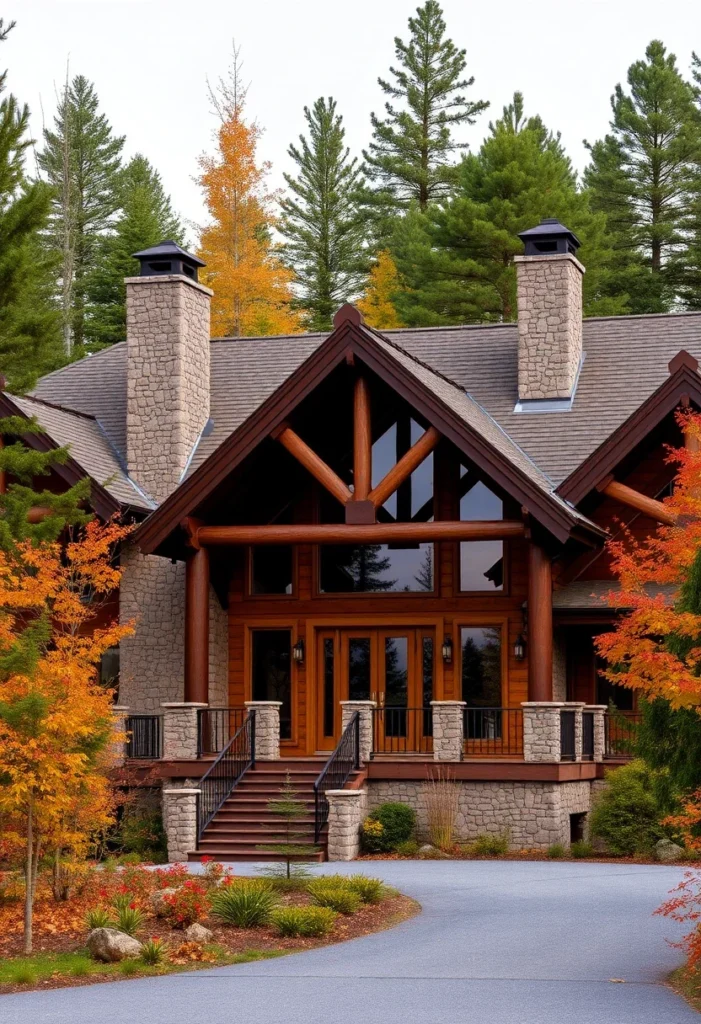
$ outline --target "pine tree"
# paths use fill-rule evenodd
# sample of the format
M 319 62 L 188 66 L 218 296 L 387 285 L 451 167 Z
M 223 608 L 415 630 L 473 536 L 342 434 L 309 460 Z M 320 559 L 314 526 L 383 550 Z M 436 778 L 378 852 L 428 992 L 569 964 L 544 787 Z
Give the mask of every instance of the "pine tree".
M 343 302 L 354 298 L 362 286 L 368 267 L 368 254 L 365 242 L 368 224 L 364 182 L 356 158 L 351 159 L 345 143 L 345 130 L 334 99 L 320 97 L 312 108 L 304 107 L 309 136 L 300 135 L 300 147 L 290 144 L 288 154 L 298 166 L 296 175 L 284 174 L 291 194 L 281 200 L 282 217 L 279 228 L 286 241 L 283 250 L 284 257 L 293 270 L 299 291 L 299 305 L 305 312 L 305 320 L 310 331 L 329 330 L 334 312 Z
M 137 153 L 119 174 L 118 183 L 119 215 L 112 232 L 100 240 L 97 265 L 88 279 L 89 317 L 85 326 L 91 347 L 98 347 L 124 340 L 126 328 L 126 295 L 124 278 L 138 273 L 138 264 L 132 255 L 137 251 L 157 244 L 165 239 L 171 239 L 179 244 L 184 244 L 184 229 L 172 209 L 170 199 L 165 193 L 160 176 L 144 156 Z
M 284 874 L 287 879 L 291 879 L 293 860 L 302 856 L 309 858 L 315 854 L 319 848 L 300 842 L 308 833 L 297 824 L 306 815 L 306 805 L 299 799 L 288 769 L 285 778 L 285 783 L 281 786 L 279 796 L 267 803 L 267 811 L 281 819 L 281 829 L 274 842 L 259 846 L 259 850 L 277 853 L 284 865 Z
M 686 237 L 686 243 L 684 251 L 678 259 L 678 267 L 680 279 L 680 298 L 685 307 L 690 310 L 701 310 L 701 146 L 693 164 L 690 199 L 683 225 Z M 697 110 L 701 116 L 701 59 L 696 53 L 692 53 L 692 76 L 695 92 Z
M 575 173 L 557 135 L 548 131 L 539 117 L 524 117 L 523 97 L 518 92 L 499 120 L 489 125 L 489 134 L 477 154 L 466 155 L 461 164 L 455 197 L 430 205 L 423 215 L 416 207 L 397 223 L 391 247 L 405 289 L 395 293 L 398 315 L 409 325 L 515 320 L 516 316 L 516 273 L 512 257 L 524 251 L 518 233 L 538 224 L 543 217 L 557 217 L 582 239 L 581 258 L 588 270 L 584 278 L 584 299 L 586 312 L 612 314 L 625 310 L 625 294 L 614 300 L 607 295 L 607 265 L 612 256 L 607 243 L 605 217 L 590 213 L 587 196 L 578 190 Z
M 363 296 L 356 304 L 368 324 L 378 330 L 398 328 L 403 326 L 396 309 L 394 299 L 402 286 L 396 266 L 389 251 L 384 249 L 378 253 L 376 261 L 372 266 Z
M 51 299 L 52 269 L 39 243 L 39 234 L 46 226 L 51 198 L 50 191 L 45 184 L 28 182 L 25 172 L 25 152 L 32 142 L 28 134 L 29 111 L 27 106 L 20 106 L 13 95 L 7 95 L 0 101 L 0 369 L 14 391 L 20 392 L 28 389 L 38 375 L 54 368 L 60 360 L 60 326 Z M 0 18 L 0 42 L 5 41 L 15 22 L 5 26 Z M 0 75 L 0 94 L 5 90 L 6 72 Z
M 66 356 L 71 356 L 75 347 L 81 352 L 88 341 L 89 282 L 101 252 L 101 236 L 112 228 L 119 205 L 119 174 L 124 137 L 115 136 L 105 115 L 99 112 L 99 101 L 93 85 L 81 74 L 65 85 L 54 120 L 54 130 L 44 129 L 44 151 L 38 155 L 39 165 L 54 193 L 50 231 L 47 237 L 47 245 L 60 261 L 61 292 L 64 322 L 64 347 Z
M 621 275 L 619 288 L 630 292 L 632 310 L 637 313 L 665 312 L 674 306 L 683 276 L 684 225 L 692 193 L 694 166 L 701 148 L 701 123 L 694 101 L 694 90 L 677 69 L 676 59 L 660 41 L 653 40 L 646 49 L 645 59 L 630 65 L 627 77 L 629 92 L 617 84 L 612 100 L 611 135 L 589 147 L 592 159 L 583 179 L 592 197 L 592 208 L 607 215 Z
M 390 100 L 385 103 L 386 116 L 383 121 L 372 112 L 373 139 L 364 155 L 368 174 L 396 207 L 405 207 L 415 201 L 423 211 L 429 202 L 449 195 L 456 180 L 457 168 L 449 163 L 450 156 L 467 145 L 455 141 L 452 133 L 454 128 L 475 122 L 476 116 L 488 107 L 488 102 L 468 100 L 464 92 L 474 84 L 474 78 L 463 78 L 467 55 L 445 36 L 446 27 L 438 0 L 427 0 L 408 21 L 411 37 L 408 45 L 397 36 L 394 41 L 398 67 L 389 67 L 394 82 L 378 79 L 379 86 Z

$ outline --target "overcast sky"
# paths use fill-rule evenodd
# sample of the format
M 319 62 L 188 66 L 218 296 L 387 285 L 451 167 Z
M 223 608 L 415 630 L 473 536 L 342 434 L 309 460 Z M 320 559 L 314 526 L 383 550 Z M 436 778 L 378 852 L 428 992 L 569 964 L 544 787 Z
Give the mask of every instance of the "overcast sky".
M 303 107 L 323 94 L 336 97 L 352 152 L 358 154 L 370 137 L 369 111 L 381 112 L 384 101 L 376 79 L 387 74 L 396 34 L 407 38 L 407 20 L 417 0 L 179 0 L 3 0 L 0 15 L 18 24 L 0 51 L 0 66 L 9 68 L 8 87 L 32 109 L 34 137 L 41 138 L 42 117 L 51 120 L 68 61 L 71 74 L 82 73 L 95 83 L 103 110 L 118 133 L 126 135 L 125 155 L 142 152 L 156 165 L 180 215 L 198 224 L 204 216 L 195 177 L 199 152 L 211 147 L 213 124 L 205 79 L 226 73 L 234 36 L 243 53 L 245 79 L 251 81 L 247 112 L 265 128 L 260 154 L 272 162 L 271 186 L 282 185 L 282 171 L 291 169 L 286 147 L 303 129 Z M 477 149 L 491 117 L 498 116 L 516 89 L 524 92 L 527 112 L 540 114 L 550 128 L 560 130 L 567 150 L 580 170 L 586 161 L 582 139 L 595 139 L 606 132 L 613 88 L 652 38 L 661 38 L 686 74 L 693 49 L 701 53 L 701 2 L 695 0 L 482 0 L 442 0 L 449 36 L 467 51 L 468 72 L 476 78 L 470 97 L 491 101 L 490 111 L 460 137 Z

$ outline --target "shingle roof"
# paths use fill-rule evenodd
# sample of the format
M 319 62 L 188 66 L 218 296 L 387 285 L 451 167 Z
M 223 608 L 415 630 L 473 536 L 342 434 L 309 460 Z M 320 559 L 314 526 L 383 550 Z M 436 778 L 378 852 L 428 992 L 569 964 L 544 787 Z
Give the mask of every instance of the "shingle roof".
M 701 313 L 587 319 L 583 328 L 584 360 L 574 401 L 569 411 L 535 413 L 514 411 L 517 400 L 517 326 L 513 324 L 383 331 L 398 361 L 403 353 L 414 358 L 405 364 L 418 376 L 425 372 L 431 387 L 450 388 L 444 395 L 505 454 L 550 488 L 560 483 L 666 380 L 669 360 L 683 348 L 701 361 Z M 211 414 L 214 429 L 201 442 L 191 462 L 190 473 L 323 343 L 325 333 L 287 337 L 213 340 L 211 347 Z M 121 343 L 41 378 L 34 395 L 95 416 L 120 456 L 125 453 L 126 385 L 126 345 Z
M 616 582 L 611 580 L 592 580 L 588 581 L 574 581 L 559 589 L 553 591 L 553 609 L 560 611 L 597 610 L 604 612 L 613 608 L 606 601 L 607 594 L 616 593 Z M 662 594 L 665 599 L 665 603 L 672 604 L 677 591 L 676 586 L 665 584 L 652 584 L 645 586 L 648 596 L 653 597 Z M 617 610 L 624 610 L 624 606 L 620 605 Z

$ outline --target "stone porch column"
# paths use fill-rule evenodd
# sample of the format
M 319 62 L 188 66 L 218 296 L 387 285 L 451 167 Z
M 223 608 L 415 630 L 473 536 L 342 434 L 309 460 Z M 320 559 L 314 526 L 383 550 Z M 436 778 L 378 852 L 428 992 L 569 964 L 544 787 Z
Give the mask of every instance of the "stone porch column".
M 368 762 L 371 758 L 373 751 L 373 713 L 378 704 L 371 700 L 364 701 L 341 701 L 342 720 L 341 727 L 343 732 L 356 711 L 359 715 L 359 755 L 361 764 Z
M 467 703 L 463 701 L 435 701 L 431 701 L 433 730 L 433 756 L 435 761 L 452 762 L 462 761 L 463 757 L 464 731 L 464 709 Z
M 367 789 L 355 790 L 330 790 L 325 793 L 329 804 L 328 833 L 328 861 L 351 861 L 359 854 L 361 828 L 365 815 L 367 800 Z
M 585 705 L 582 711 L 592 713 L 594 717 L 593 731 L 594 735 L 594 762 L 603 762 L 605 751 L 605 716 L 608 710 L 607 705 Z
M 114 705 L 112 708 L 113 719 L 112 724 L 112 730 L 114 738 L 111 745 L 117 765 L 123 765 L 126 759 L 127 747 L 126 725 L 125 722 L 129 712 L 129 707 L 122 705 Z
M 167 836 L 168 856 L 169 863 L 187 861 L 188 854 L 197 848 L 197 804 L 200 788 L 164 788 L 162 792 L 163 825 Z
M 198 744 L 197 711 L 208 707 L 205 703 L 187 702 L 162 703 L 163 715 L 163 756 L 164 760 L 179 759 L 195 760 L 198 756 Z
M 523 702 L 522 706 L 523 710 L 523 744 L 524 760 L 528 762 L 555 763 L 561 760 L 560 712 L 566 705 L 562 702 Z M 580 722 L 580 755 L 581 753 L 581 720 Z
M 283 702 L 275 701 L 249 701 L 244 703 L 248 711 L 255 711 L 255 759 L 262 761 L 280 760 L 280 709 Z
M 581 762 L 583 755 L 583 710 L 585 706 L 585 702 L 579 702 L 569 701 L 564 703 L 563 709 L 573 711 L 575 715 L 575 761 Z

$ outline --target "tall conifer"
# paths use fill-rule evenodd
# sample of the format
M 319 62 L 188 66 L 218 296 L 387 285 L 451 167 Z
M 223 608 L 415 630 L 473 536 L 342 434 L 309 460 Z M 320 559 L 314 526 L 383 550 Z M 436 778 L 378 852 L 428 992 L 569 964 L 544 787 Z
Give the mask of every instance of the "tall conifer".
M 394 39 L 397 67 L 389 67 L 394 81 L 378 79 L 379 85 L 389 99 L 385 104 L 385 119 L 371 114 L 373 138 L 364 156 L 368 173 L 394 206 L 405 207 L 414 200 L 423 211 L 429 202 L 447 196 L 456 182 L 457 167 L 450 162 L 451 155 L 467 146 L 454 140 L 453 129 L 474 122 L 477 115 L 489 106 L 485 101 L 470 101 L 464 92 L 474 84 L 474 78 L 465 78 L 466 51 L 458 49 L 451 39 L 445 37 L 446 27 L 438 0 L 427 0 L 409 20 L 410 38 L 408 44 L 398 37 Z

